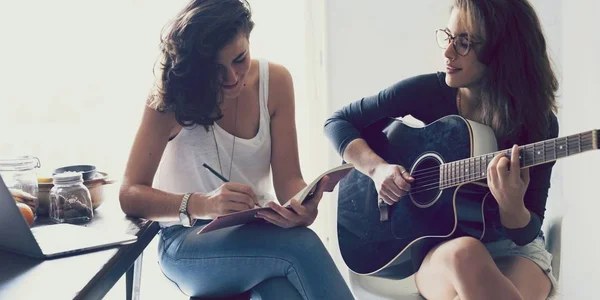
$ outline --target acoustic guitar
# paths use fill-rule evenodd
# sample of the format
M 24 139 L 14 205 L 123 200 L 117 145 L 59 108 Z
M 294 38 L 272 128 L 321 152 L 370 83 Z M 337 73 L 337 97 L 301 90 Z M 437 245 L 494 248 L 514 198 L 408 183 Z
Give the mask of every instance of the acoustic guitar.
M 378 129 L 361 133 L 369 146 L 388 163 L 405 166 L 415 180 L 411 185 L 411 191 L 390 207 L 383 219 L 378 203 L 377 191 L 371 178 L 354 169 L 340 181 L 338 200 L 338 242 L 344 262 L 354 273 L 396 279 L 403 279 L 417 272 L 424 257 L 433 246 L 455 237 L 459 234 L 472 236 L 482 240 L 486 237 L 484 212 L 498 207 L 486 186 L 487 166 L 496 154 L 503 152 L 510 157 L 511 149 L 498 151 L 496 138 L 491 128 L 452 114 L 420 128 L 410 126 L 399 120 L 393 119 Z M 527 168 L 588 151 L 598 149 L 599 130 L 592 130 L 576 134 L 519 146 L 520 168 Z M 472 190 L 478 186 L 488 193 L 472 193 L 473 197 L 462 196 L 461 189 Z M 472 231 L 457 230 L 464 227 Z

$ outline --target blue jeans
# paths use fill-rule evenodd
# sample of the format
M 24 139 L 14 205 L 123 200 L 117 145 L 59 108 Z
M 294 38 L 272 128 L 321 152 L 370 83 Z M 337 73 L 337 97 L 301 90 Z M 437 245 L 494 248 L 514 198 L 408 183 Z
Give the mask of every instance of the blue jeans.
M 259 294 L 261 299 L 303 299 L 307 300 L 353 299 L 351 292 L 318 236 L 311 230 L 305 227 L 285 229 L 269 224 L 261 223 L 226 228 L 200 235 L 195 234 L 202 225 L 189 228 L 174 226 L 162 229 L 159 244 L 159 260 L 163 273 L 181 289 L 186 295 L 198 297 L 220 297 L 239 294 L 252 289 L 254 295 Z

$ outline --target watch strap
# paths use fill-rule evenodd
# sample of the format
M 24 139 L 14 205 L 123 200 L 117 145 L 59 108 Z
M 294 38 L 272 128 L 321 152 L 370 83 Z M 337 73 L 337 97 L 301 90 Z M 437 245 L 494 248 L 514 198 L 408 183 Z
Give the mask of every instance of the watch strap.
M 193 226 L 196 220 L 192 220 L 188 211 L 188 206 L 189 200 L 191 196 L 194 193 L 187 193 L 183 196 L 182 201 L 179 210 L 180 222 L 181 220 L 182 225 L 186 227 L 190 227 Z

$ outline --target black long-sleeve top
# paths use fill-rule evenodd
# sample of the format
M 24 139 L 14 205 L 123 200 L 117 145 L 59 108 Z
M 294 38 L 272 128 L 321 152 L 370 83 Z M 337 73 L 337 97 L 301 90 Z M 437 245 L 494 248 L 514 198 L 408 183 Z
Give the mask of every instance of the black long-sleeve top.
M 389 118 L 403 117 L 409 114 L 427 124 L 431 123 L 445 116 L 459 114 L 456 102 L 457 89 L 449 87 L 445 82 L 445 73 L 440 72 L 429 74 L 421 75 L 406 79 L 399 82 L 373 96 L 363 98 L 344 107 L 333 114 L 325 123 L 325 133 L 341 156 L 350 142 L 361 137 L 361 130 L 376 122 Z M 552 169 L 555 162 L 551 162 L 530 168 L 530 182 L 524 197 L 524 203 L 531 215 L 530 221 L 525 227 L 516 229 L 503 228 L 508 237 L 518 245 L 526 245 L 535 239 L 539 233 L 544 216 Z M 552 113 L 550 117 L 550 135 L 546 139 L 558 137 L 558 121 Z M 498 149 L 509 149 L 515 142 L 521 145 L 524 141 L 506 141 L 498 140 Z

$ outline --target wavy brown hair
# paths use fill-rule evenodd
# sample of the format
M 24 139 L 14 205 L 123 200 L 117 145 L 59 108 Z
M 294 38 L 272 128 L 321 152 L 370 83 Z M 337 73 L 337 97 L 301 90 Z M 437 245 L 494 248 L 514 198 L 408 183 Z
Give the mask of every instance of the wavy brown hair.
M 162 112 L 174 112 L 177 122 L 185 127 L 196 125 L 210 126 L 223 116 L 218 105 L 221 101 L 221 66 L 216 62 L 218 53 L 223 48 L 239 33 L 243 33 L 248 38 L 254 26 L 251 16 L 250 5 L 244 0 L 192 0 L 164 29 L 161 37 L 159 62 L 160 62 L 159 80 L 149 98 L 149 106 Z
M 469 32 L 476 32 L 484 42 L 482 48 L 476 48 L 479 61 L 487 65 L 487 72 L 481 83 L 481 118 L 485 124 L 493 128 L 498 138 L 529 143 L 544 139 L 549 135 L 549 115 L 558 111 L 555 98 L 559 83 L 553 71 L 547 51 L 547 47 L 540 23 L 534 9 L 527 0 L 454 0 L 453 9 L 458 9 L 464 13 L 465 23 Z

